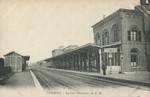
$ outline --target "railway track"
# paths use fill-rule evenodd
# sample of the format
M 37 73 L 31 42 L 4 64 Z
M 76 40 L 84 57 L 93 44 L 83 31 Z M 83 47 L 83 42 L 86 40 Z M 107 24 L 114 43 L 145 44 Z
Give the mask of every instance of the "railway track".
M 69 74 L 67 73 L 63 74 L 65 73 L 62 73 L 60 74 L 68 77 L 72 77 L 70 78 L 81 80 L 81 78 L 83 82 L 88 84 L 89 86 L 94 87 L 100 87 L 98 86 L 103 87 L 109 87 L 113 85 L 115 83 L 117 85 L 123 85 L 118 83 L 117 82 L 105 80 L 103 79 L 99 79 L 97 78 L 84 75 L 81 74 L 81 75 L 73 73 L 73 76 L 70 72 Z M 102 81 L 106 83 L 108 84 L 103 84 L 99 82 Z M 59 72 L 55 71 L 53 72 L 57 73 Z M 87 79 L 91 79 L 89 80 L 85 80 L 85 78 Z M 110 87 L 113 88 L 117 88 L 115 87 Z M 100 83 L 100 84 L 99 85 L 99 83 Z
M 83 81 L 83 82 L 88 84 L 86 85 L 94 88 L 97 87 L 97 88 L 100 87 L 111 87 L 112 89 L 116 89 L 116 87 L 112 87 L 113 84 L 111 83 L 110 85 L 110 82 L 104 80 L 100 80 L 96 78 L 91 77 L 84 75 L 74 74 L 74 72 L 72 76 L 69 72 L 69 74 L 67 73 L 61 73 L 61 75 L 71 78 L 77 80 L 75 79 Z M 101 84 L 100 81 L 107 82 L 105 84 Z M 61 79 L 57 80 L 57 81 L 62 82 L 63 82 L 63 84 L 65 83 L 65 86 L 66 84 L 65 82 L 62 81 L 59 80 Z M 59 72 L 55 71 L 53 72 L 56 74 Z M 67 85 L 69 87 L 71 86 L 67 84 Z M 48 70 L 45 71 L 50 72 Z M 55 77 L 51 77 L 49 78 L 53 78 Z M 73 88 L 73 90 L 77 90 L 75 89 Z M 41 71 L 41 72 L 45 73 L 42 71 Z M 86 77 L 86 81 L 85 79 Z M 119 83 L 118 85 L 120 85 Z M 90 80 L 87 80 L 88 79 Z
M 87 95 L 93 95 L 93 97 L 100 94 L 100 95 L 105 97 L 108 96 L 108 97 L 114 95 L 113 97 L 117 97 L 119 92 L 119 96 L 123 96 L 126 95 L 126 97 L 127 97 L 134 93 L 135 97 L 144 97 L 140 95 L 142 94 L 140 93 L 146 94 L 148 93 L 149 95 L 150 88 L 149 90 L 145 89 L 141 89 L 141 87 L 139 86 L 135 87 L 137 86 L 131 87 L 133 86 L 123 84 L 118 82 L 115 82 L 113 79 L 112 81 L 107 79 L 103 79 L 99 77 L 95 76 L 88 75 L 77 73 L 58 70 L 53 69 L 37 68 L 33 68 L 33 72 L 37 77 L 40 82 L 44 84 L 44 86 L 49 88 L 51 90 L 46 90 L 47 93 L 56 93 L 62 91 L 66 91 L 61 94 L 69 93 L 82 94 L 87 93 Z M 59 88 L 59 86 L 61 86 L 64 88 Z M 110 91 L 110 93 L 107 93 L 107 91 Z M 43 85 L 42 87 L 44 88 Z M 53 89 L 54 86 L 54 91 Z M 67 88 L 69 89 L 64 89 Z M 68 94 L 71 95 L 73 94 Z M 148 97 L 150 96 L 145 96 Z M 71 91 L 72 90 L 74 91 Z M 97 94 L 94 94 L 95 93 Z
M 67 77 L 71 77 L 73 79 L 77 79 L 82 81 L 83 82 L 88 84 L 88 86 L 93 87 L 98 87 L 98 84 L 97 84 L 93 82 L 95 80 L 91 81 L 89 81 L 93 79 L 87 80 L 86 81 L 84 76 L 76 75 L 78 76 L 76 76 L 69 74 L 71 73 L 67 74 L 62 73 L 60 74 Z M 104 84 L 103 84 L 105 86 L 109 86 Z M 56 73 L 57 73 L 57 72 L 56 71 Z M 86 76 L 86 78 L 87 78 L 87 77 Z M 88 79 L 89 79 L 89 78 L 88 77 Z
M 53 76 L 47 74 L 47 73 L 40 70 L 32 70 L 38 79 L 39 79 L 42 85 L 44 82 L 44 86 L 47 86 L 48 89 L 52 90 L 56 90 L 58 86 L 59 87 L 66 88 L 70 90 L 76 91 L 77 93 L 77 89 L 76 89 L 67 83 Z M 54 81 L 53 82 L 53 83 L 50 82 Z M 55 83 L 55 85 L 52 84 Z M 57 83 L 57 87 L 56 85 Z
M 150 88 L 148 87 L 136 85 L 126 83 L 114 81 L 109 80 L 105 79 L 101 79 L 96 77 L 91 76 L 82 74 L 80 74 L 69 72 L 69 74 L 65 72 L 65 74 L 63 73 L 60 74 L 74 78 L 75 77 L 79 79 L 83 78 L 84 79 L 85 78 L 93 80 L 91 81 L 83 81 L 90 84 L 94 86 L 92 87 L 97 86 L 99 85 L 96 83 L 102 82 L 109 83 L 107 84 L 102 84 L 105 86 L 110 87 L 110 83 L 111 85 L 115 84 L 116 85 L 129 87 L 134 88 L 145 90 L 146 90 L 150 91 Z M 64 72 L 62 71 L 58 71 L 52 70 L 56 73 L 60 72 Z M 111 86 L 111 88 L 117 88 L 112 86 Z M 48 71 L 47 68 L 46 70 Z M 72 74 L 74 75 L 71 75 Z
M 134 85 L 126 83 L 113 81 L 106 79 L 102 79 L 95 76 L 91 76 L 82 74 L 80 74 L 69 72 L 55 70 L 51 70 L 53 72 L 51 72 L 50 73 L 50 69 L 39 68 L 41 69 L 35 69 L 35 71 L 39 73 L 40 78 L 39 79 L 43 82 L 41 83 L 45 83 L 45 87 L 47 83 L 48 84 L 47 86 L 51 91 L 51 89 L 55 89 L 56 87 L 60 87 L 58 86 L 54 86 L 53 83 L 49 83 L 52 82 L 49 80 L 52 80 L 55 84 L 60 85 L 63 87 L 65 87 L 76 92 L 78 87 L 80 90 L 80 86 L 86 87 L 90 87 L 94 89 L 94 88 L 107 87 L 115 90 L 118 87 L 123 87 L 124 90 L 127 90 L 128 87 L 135 89 L 139 89 L 146 90 L 150 91 L 150 89 L 146 87 L 142 87 L 137 85 Z M 76 82 L 77 81 L 79 81 L 79 84 Z M 71 79 L 73 81 L 68 81 Z M 47 80 L 44 79 L 49 79 Z M 43 80 L 45 81 L 42 81 Z M 75 80 L 75 83 L 74 81 Z M 81 84 L 82 83 L 84 84 Z
M 36 71 L 34 71 L 35 76 L 36 76 L 40 83 L 44 88 L 52 90 L 50 89 L 54 89 L 55 88 L 51 85 L 45 80 L 44 80 L 43 76 L 42 76 Z

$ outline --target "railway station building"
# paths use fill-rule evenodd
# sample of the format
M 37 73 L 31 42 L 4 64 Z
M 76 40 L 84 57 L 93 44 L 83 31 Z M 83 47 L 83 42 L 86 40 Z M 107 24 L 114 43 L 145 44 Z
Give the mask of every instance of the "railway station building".
M 53 63 L 53 67 L 63 69 L 77 70 L 81 71 L 98 72 L 102 73 L 101 64 L 102 62 L 106 64 L 107 66 L 107 72 L 112 73 L 116 73 L 121 72 L 119 73 L 129 72 L 146 71 L 150 70 L 150 17 L 150 0 L 141 0 L 141 5 L 135 6 L 135 8 L 133 9 L 120 9 L 110 15 L 92 26 L 93 30 L 94 39 L 94 43 L 90 43 L 70 50 L 57 55 L 47 59 L 45 59 L 45 61 Z
M 10 66 L 11 67 L 13 72 L 21 72 L 25 70 L 27 65 L 27 61 L 29 61 L 30 57 L 31 56 L 24 56 L 17 53 L 13 51 L 3 56 L 5 57 L 4 61 L 4 65 L 5 67 Z

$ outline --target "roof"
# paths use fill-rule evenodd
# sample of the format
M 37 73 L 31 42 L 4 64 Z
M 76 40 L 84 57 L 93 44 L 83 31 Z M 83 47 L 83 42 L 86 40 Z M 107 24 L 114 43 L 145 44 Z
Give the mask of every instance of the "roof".
M 102 49 L 100 48 L 107 48 L 115 45 L 119 45 L 123 43 L 121 41 L 117 42 L 116 42 L 113 44 L 102 46 L 96 45 L 92 43 L 89 43 L 79 47 L 71 50 L 67 52 L 65 52 L 59 55 L 49 58 L 48 58 L 43 61 L 48 61 L 49 60 L 63 55 L 68 54 L 72 52 L 72 53 L 75 52 L 80 51 L 82 49 L 88 48 L 86 49 L 91 48 L 93 49 L 94 48 Z
M 120 12 L 138 12 L 139 14 L 139 11 L 138 10 L 130 9 L 121 9 L 123 8 L 119 9 L 105 18 L 101 20 L 92 26 L 92 28 L 95 28 L 96 26 L 105 22 L 107 22 L 107 20 L 113 16 L 116 17 L 116 15 Z
M 26 60 L 29 60 L 30 56 L 24 56 L 20 54 L 15 52 L 16 51 L 12 51 L 8 53 L 3 56 L 7 56 L 13 53 L 14 53 L 20 56 L 25 57 Z
M 7 56 L 13 53 L 18 54 L 16 55 L 23 56 L 21 54 L 14 52 L 16 51 L 12 51 L 8 53 L 3 56 Z
M 93 44 L 93 43 L 90 43 L 86 44 L 77 48 L 73 49 L 58 55 L 50 58 L 45 59 L 44 61 L 51 60 L 49 59 L 55 58 L 59 56 L 67 54 L 73 52 L 80 50 L 87 47 L 93 47 L 100 48 L 100 46 L 96 45 Z

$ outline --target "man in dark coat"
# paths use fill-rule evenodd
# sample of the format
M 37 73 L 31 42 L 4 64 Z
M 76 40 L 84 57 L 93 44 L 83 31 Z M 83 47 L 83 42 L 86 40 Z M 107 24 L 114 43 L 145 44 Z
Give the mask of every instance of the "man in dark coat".
M 102 62 L 102 65 L 103 75 L 106 75 L 106 71 L 107 67 L 105 63 Z

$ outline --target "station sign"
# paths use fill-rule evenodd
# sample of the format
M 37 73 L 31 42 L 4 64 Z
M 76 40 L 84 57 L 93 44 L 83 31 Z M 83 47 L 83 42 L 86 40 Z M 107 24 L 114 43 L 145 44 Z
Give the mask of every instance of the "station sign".
M 106 48 L 105 47 L 104 52 L 111 53 L 117 53 L 117 48 Z

